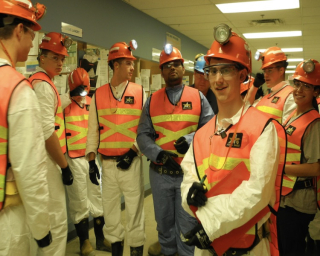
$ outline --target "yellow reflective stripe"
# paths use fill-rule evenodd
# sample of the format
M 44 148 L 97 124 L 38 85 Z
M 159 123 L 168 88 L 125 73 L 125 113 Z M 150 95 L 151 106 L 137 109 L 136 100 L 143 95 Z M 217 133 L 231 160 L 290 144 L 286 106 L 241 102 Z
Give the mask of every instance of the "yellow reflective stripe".
M 64 147 L 66 145 L 66 141 L 64 137 L 63 139 L 59 139 L 60 147 Z
M 58 114 L 62 113 L 62 107 L 60 106 L 58 106 L 56 114 Z
M 125 115 L 140 116 L 142 111 L 141 109 L 131 109 L 114 108 L 110 109 L 102 109 L 98 110 L 98 116 L 105 115 Z
M 151 118 L 153 124 L 164 122 L 180 121 L 189 122 L 194 122 L 198 123 L 199 119 L 199 116 L 197 115 L 176 114 L 175 114 L 171 115 L 164 115 L 156 116 Z
M 175 150 L 167 150 L 178 155 L 178 157 L 184 157 L 185 155 L 186 154 L 181 154 L 177 152 L 179 151 Z
M 281 119 L 283 111 L 276 109 L 272 107 L 266 106 L 257 106 L 257 109 L 263 112 L 274 115 Z
M 0 142 L 0 155 L 6 155 L 7 153 L 7 142 Z
M 5 182 L 5 176 L 0 174 L 0 202 L 3 202 L 4 200 L 4 194 L 5 190 L 4 192 Z
M 297 145 L 288 141 L 287 143 L 287 147 L 288 149 L 292 149 L 299 150 L 300 152 L 300 147 Z
M 285 174 L 286 177 L 290 179 L 291 180 L 284 179 L 283 177 L 282 184 L 283 186 L 289 188 L 293 188 L 295 183 L 297 179 L 298 178 L 290 175 Z
M 68 123 L 67 125 L 67 129 L 70 130 L 77 132 L 79 132 L 80 133 L 74 136 L 68 137 L 67 142 L 68 140 L 68 146 L 73 143 L 87 136 L 87 132 L 88 128 L 86 128 L 75 125 Z
M 132 139 L 135 139 L 136 137 L 136 133 L 128 129 L 137 126 L 139 122 L 139 119 L 137 119 L 124 123 L 118 125 L 113 123 L 112 122 L 105 119 L 100 116 L 99 117 L 99 122 L 111 129 L 107 131 L 102 133 L 100 136 L 100 141 L 104 140 L 105 138 L 109 137 L 115 133 L 120 133 Z
M 249 229 L 246 233 L 248 235 L 255 235 L 256 231 L 255 225 Z
M 74 122 L 79 121 L 88 120 L 88 115 L 83 115 L 79 116 L 69 116 L 65 117 L 65 121 L 69 123 L 70 122 Z
M 302 153 L 287 153 L 286 160 L 288 162 L 300 162 L 301 154 Z
M 0 126 L 0 138 L 3 139 L 7 140 L 7 128 L 2 126 Z
M 56 115 L 55 118 L 55 123 L 59 124 L 60 128 L 57 130 L 54 131 L 58 134 L 57 135 L 59 139 L 64 131 L 64 120 L 60 117 Z
M 99 148 L 101 149 L 102 148 L 112 148 L 116 149 L 123 148 L 131 148 L 133 144 L 132 142 L 100 142 Z
M 154 126 L 155 131 L 161 133 L 166 136 L 156 141 L 156 144 L 161 146 L 162 145 L 169 142 L 176 140 L 181 137 L 194 131 L 196 131 L 198 124 L 194 124 L 196 125 L 189 126 L 181 130 L 179 130 L 175 132 L 164 128 L 159 126 L 155 125 Z
M 68 143 L 68 150 L 71 150 L 69 151 L 74 150 L 78 150 L 85 149 L 86 147 L 86 143 L 79 143 L 81 144 L 77 144 L 69 145 Z

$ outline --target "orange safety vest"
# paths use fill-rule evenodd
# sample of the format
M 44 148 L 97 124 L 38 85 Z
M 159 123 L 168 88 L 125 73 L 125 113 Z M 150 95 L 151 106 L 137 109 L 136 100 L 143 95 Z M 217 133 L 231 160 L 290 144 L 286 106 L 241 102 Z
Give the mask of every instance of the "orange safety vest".
M 143 90 L 141 85 L 129 82 L 120 101 L 119 101 L 114 97 L 109 84 L 106 84 L 97 89 L 95 95 L 95 100 L 97 112 L 97 116 L 99 125 L 99 143 L 98 152 L 106 156 L 119 156 L 124 154 L 132 147 L 137 135 L 137 129 L 143 106 Z
M 272 95 L 272 93 L 269 95 L 264 96 L 258 103 L 256 106 L 257 109 L 265 113 L 270 117 L 275 119 L 281 123 L 285 120 L 282 120 L 283 114 L 284 105 L 286 100 L 289 95 L 293 90 L 294 89 L 290 85 L 286 85 L 286 86 L 280 89 L 276 94 Z
M 29 79 L 30 83 L 32 84 L 34 80 L 39 80 L 44 81 L 51 85 L 56 94 L 58 103 L 57 107 L 55 111 L 55 131 L 58 137 L 61 149 L 63 154 L 66 153 L 66 145 L 65 132 L 65 128 L 63 114 L 63 110 L 62 110 L 60 97 L 55 85 L 48 75 L 45 73 L 40 71 L 32 75 Z
M 86 104 L 81 108 L 76 102 L 72 100 L 71 104 L 65 108 L 64 112 L 65 124 L 66 133 L 67 149 L 67 153 L 70 158 L 76 158 L 85 156 L 86 144 L 88 128 L 88 120 L 89 108 L 91 101 L 90 97 L 86 96 Z
M 16 71 L 15 69 L 8 65 L 4 65 L 0 67 L 1 77 L 1 87 L 2 93 L 0 93 L 0 212 L 3 208 L 5 203 L 6 187 L 6 174 L 8 167 L 8 147 L 9 149 L 8 142 L 8 111 L 10 100 L 13 92 L 18 85 L 23 81 L 27 81 L 25 77 Z M 32 88 L 32 86 L 28 82 L 24 83 Z
M 273 122 L 277 130 L 280 150 L 280 157 L 275 185 L 276 202 L 271 211 L 278 211 L 280 199 L 281 182 L 285 159 L 286 135 L 284 129 L 277 121 L 270 119 L 265 115 L 251 106 L 242 117 L 238 126 L 236 136 L 232 147 L 229 149 L 230 142 L 237 126 L 231 126 L 225 131 L 227 136 L 224 138 L 214 134 L 216 122 L 216 116 L 211 120 L 197 132 L 194 137 L 194 155 L 197 172 L 200 180 L 206 173 L 207 177 L 205 184 L 208 189 L 206 196 L 211 197 L 222 194 L 230 194 L 244 181 L 250 179 L 250 153 L 253 146 L 269 122 Z M 245 224 L 214 240 L 212 245 L 216 252 L 221 255 L 230 248 L 240 249 L 251 249 L 257 235 L 257 223 L 272 209 L 265 205 L 265 207 Z M 270 248 L 273 256 L 279 255 L 277 238 L 276 215 L 271 215 L 272 222 L 270 226 L 271 238 Z M 189 206 L 196 216 L 197 207 Z
M 294 164 L 301 164 L 301 158 L 302 154 L 301 154 L 303 147 L 302 143 L 305 132 L 311 123 L 312 124 L 315 120 L 320 119 L 319 113 L 314 109 L 313 109 L 303 114 L 288 125 L 287 124 L 292 116 L 293 116 L 294 112 L 289 116 L 284 125 L 287 135 L 287 152 L 286 163 L 287 165 Z M 291 176 L 284 173 L 282 184 L 282 196 L 285 196 L 291 193 L 296 182 L 298 177 Z M 318 206 L 319 204 L 319 191 L 317 192 Z M 319 185 L 318 186 L 318 190 L 319 190 Z
M 197 130 L 201 112 L 201 98 L 198 90 L 187 86 L 184 86 L 179 102 L 175 105 L 171 103 L 167 95 L 165 88 L 159 90 L 152 94 L 150 101 L 150 107 L 149 111 L 153 126 L 153 127 L 158 136 L 154 142 L 164 150 L 172 152 L 178 155 L 178 157 L 173 159 L 179 164 L 180 164 L 185 154 L 179 154 L 174 146 L 174 142 L 181 137 L 196 131 Z

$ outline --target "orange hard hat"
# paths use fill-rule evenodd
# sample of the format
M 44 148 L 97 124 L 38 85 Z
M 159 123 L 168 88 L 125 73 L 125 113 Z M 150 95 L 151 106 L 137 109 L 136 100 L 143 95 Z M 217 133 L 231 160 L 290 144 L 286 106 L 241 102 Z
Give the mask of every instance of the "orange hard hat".
M 88 74 L 87 71 L 82 68 L 78 67 L 80 68 L 77 68 L 70 73 L 68 77 L 68 82 L 70 91 L 72 91 L 79 86 L 85 86 L 85 89 L 88 93 L 90 89 L 90 79 Z
M 214 41 L 211 46 L 207 53 L 204 57 L 206 61 L 207 64 L 209 64 L 209 59 L 212 58 L 220 58 L 229 60 L 242 64 L 247 69 L 250 74 L 251 70 L 251 52 L 249 47 L 245 40 L 238 35 L 234 32 L 231 32 L 230 39 L 229 37 L 228 41 L 222 44 L 215 40 Z
M 240 84 L 240 94 L 242 94 L 244 92 L 249 90 L 252 86 L 255 79 L 254 77 L 250 76 L 249 76 L 248 80 Z
M 266 50 L 262 55 L 261 60 L 262 58 L 262 65 L 261 69 L 262 69 L 266 68 L 275 63 L 288 60 L 287 59 L 287 58 L 283 51 L 282 52 L 281 48 L 274 46 L 276 47 L 271 47 Z
M 41 29 L 41 27 L 37 22 L 37 20 L 41 19 L 45 13 L 46 12 L 46 8 L 44 5 L 37 3 L 35 8 L 33 6 L 30 0 L 0 0 L 0 13 L 3 14 L 7 14 L 9 17 L 8 21 L 9 23 L 10 16 L 17 17 L 28 21 L 32 23 L 33 24 L 32 28 L 35 32 Z M 14 19 L 10 19 L 10 23 L 6 24 L 5 20 L 3 25 L 8 25 L 12 23 Z
M 135 40 L 131 40 L 129 45 L 124 42 L 119 42 L 112 45 L 109 51 L 108 60 L 108 62 L 119 58 L 125 58 L 133 60 L 135 60 L 137 59 L 133 56 L 132 51 L 133 50 L 137 49 L 137 43 Z
M 40 49 L 44 49 L 49 50 L 57 54 L 63 55 L 65 56 L 69 56 L 67 50 L 67 49 L 72 43 L 72 39 L 67 36 L 63 36 L 62 34 L 55 32 L 50 32 L 43 37 L 42 40 L 41 44 L 39 46 Z
M 315 86 L 319 86 L 320 84 L 320 63 L 314 59 L 310 59 L 302 62 L 298 65 L 292 78 Z
M 180 51 L 175 47 L 174 47 L 170 44 L 166 44 L 160 55 L 159 68 L 165 63 L 176 60 L 180 60 L 183 64 L 184 62 L 184 60 L 182 56 Z

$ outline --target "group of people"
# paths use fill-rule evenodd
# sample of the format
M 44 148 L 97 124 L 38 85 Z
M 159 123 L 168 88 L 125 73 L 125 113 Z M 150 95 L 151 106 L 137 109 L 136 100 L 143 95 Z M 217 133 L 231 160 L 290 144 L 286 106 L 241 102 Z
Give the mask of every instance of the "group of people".
M 69 93 L 59 95 L 53 78 L 61 73 L 71 39 L 56 32 L 47 33 L 39 46 L 39 66 L 28 80 L 15 70 L 16 62 L 26 61 L 36 31 L 42 29 L 37 21 L 45 14 L 45 6 L 38 4 L 34 7 L 29 0 L 0 0 L 0 72 L 2 91 L 0 95 L 0 234 L 0 255 L 65 255 L 67 236 L 66 193 L 69 199 L 68 208 L 80 242 L 80 255 L 93 256 L 95 251 L 89 241 L 89 214 L 93 216 L 96 250 L 111 251 L 113 256 L 122 256 L 125 236 L 132 256 L 142 256 L 145 242 L 144 209 L 144 182 L 142 166 L 142 153 L 150 160 L 150 180 L 159 240 L 148 251 L 150 255 L 180 256 L 199 255 L 304 255 L 309 223 L 314 219 L 319 203 L 317 179 L 320 175 L 320 149 L 318 96 L 320 92 L 320 63 L 312 59 L 301 62 L 295 70 L 292 87 L 284 78 L 288 60 L 280 47 L 271 47 L 256 57 L 262 60 L 262 72 L 251 78 L 252 65 L 251 53 L 246 41 L 224 24 L 215 27 L 215 39 L 207 54 L 198 54 L 195 59 L 194 86 L 183 86 L 184 60 L 179 50 L 167 43 L 160 55 L 159 68 L 166 86 L 147 97 L 143 87 L 130 81 L 133 75 L 135 58 L 132 53 L 138 46 L 136 41 L 115 43 L 109 50 L 108 63 L 113 72 L 111 81 L 97 89 L 92 98 L 88 97 L 90 82 L 88 73 L 82 68 L 75 69 L 68 76 Z M 121 194 L 125 200 L 126 226 L 121 223 Z M 256 100 L 257 91 L 265 83 L 269 93 Z M 219 36 L 228 34 L 228 40 Z

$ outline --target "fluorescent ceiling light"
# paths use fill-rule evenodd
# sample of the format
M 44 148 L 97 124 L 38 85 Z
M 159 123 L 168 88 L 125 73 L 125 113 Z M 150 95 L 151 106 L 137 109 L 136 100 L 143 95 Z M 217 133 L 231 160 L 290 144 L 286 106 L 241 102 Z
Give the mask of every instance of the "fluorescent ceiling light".
M 288 68 L 286 69 L 291 69 L 289 68 L 294 69 L 298 66 L 290 65 L 286 67 Z
M 287 37 L 302 36 L 302 32 L 300 31 L 284 31 L 280 32 L 269 32 L 251 33 L 244 33 L 243 36 L 248 39 L 265 38 L 270 38 Z
M 284 52 L 302 52 L 303 50 L 303 48 L 282 48 L 280 49 Z M 259 52 L 264 52 L 267 50 L 265 49 L 258 49 Z
M 239 13 L 246 12 L 265 11 L 278 10 L 295 9 L 299 8 L 299 0 L 270 0 L 268 1 L 260 1 L 244 2 L 232 3 L 220 4 L 216 4 L 217 8 L 223 13 Z
M 295 71 L 293 70 L 286 70 L 285 73 L 295 73 Z
M 303 58 L 295 58 L 291 59 L 287 59 L 287 62 L 302 62 L 303 60 Z

